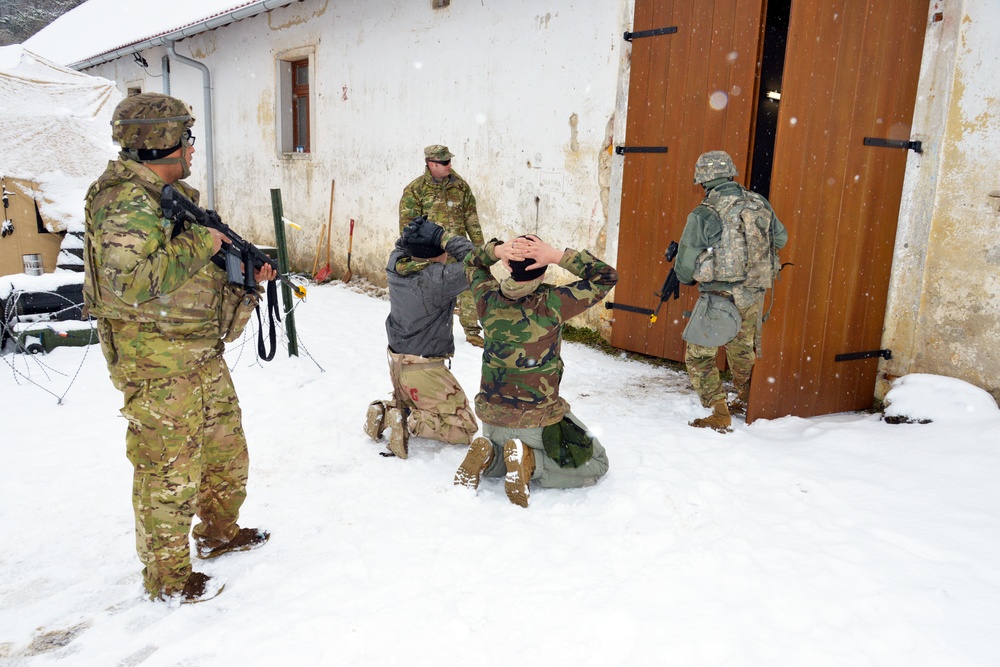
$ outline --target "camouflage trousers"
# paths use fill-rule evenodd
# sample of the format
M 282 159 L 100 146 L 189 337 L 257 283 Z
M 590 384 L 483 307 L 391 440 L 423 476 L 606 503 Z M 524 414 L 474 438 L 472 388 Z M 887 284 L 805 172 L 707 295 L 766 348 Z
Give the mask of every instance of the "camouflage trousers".
M 597 438 L 593 436 L 593 456 L 588 462 L 577 468 L 563 468 L 545 453 L 542 438 L 543 427 L 527 428 L 512 428 L 483 423 L 484 436 L 488 438 L 493 446 L 494 454 L 492 462 L 484 473 L 485 477 L 503 477 L 506 473 L 506 465 L 503 458 L 502 447 L 509 440 L 516 438 L 534 450 L 535 467 L 531 482 L 541 487 L 552 488 L 574 488 L 594 485 L 609 470 L 609 460 L 605 449 Z M 587 432 L 587 427 L 569 411 L 566 416 Z
M 737 390 L 741 387 L 748 386 L 755 359 L 755 345 L 760 319 L 762 301 L 758 300 L 743 308 L 739 309 L 742 319 L 741 327 L 736 337 L 724 345 L 728 366 L 732 375 L 732 381 Z M 685 358 L 686 367 L 692 384 L 700 399 L 703 406 L 710 407 L 714 402 L 727 400 L 726 393 L 723 388 L 716 360 L 719 347 L 709 347 L 688 343 Z
M 134 467 L 133 496 L 137 552 L 144 567 L 143 576 L 146 589 L 152 597 L 180 591 L 191 572 L 189 537 L 193 517 L 196 513 L 201 522 L 194 529 L 195 536 L 227 542 L 237 534 L 239 509 L 245 499 L 249 460 L 238 401 L 229 371 L 220 355 L 210 360 L 189 374 L 159 379 L 130 381 L 112 376 L 125 398 L 121 412 L 129 422 L 126 438 L 126 454 Z
M 456 309 L 458 313 L 461 325 L 467 336 L 472 334 L 479 335 L 481 330 L 475 301 L 470 290 L 465 290 L 458 295 Z
M 388 349 L 388 363 L 393 386 L 396 406 L 409 408 L 408 427 L 413 435 L 429 438 L 452 444 L 469 445 L 478 428 L 478 423 L 474 417 L 463 389 L 447 367 L 444 358 L 429 358 L 413 355 L 397 354 Z

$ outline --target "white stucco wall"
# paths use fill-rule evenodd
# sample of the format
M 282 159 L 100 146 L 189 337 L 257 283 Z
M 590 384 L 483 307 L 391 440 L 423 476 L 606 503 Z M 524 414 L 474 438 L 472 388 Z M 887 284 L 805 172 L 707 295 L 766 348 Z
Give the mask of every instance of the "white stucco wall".
M 994 0 L 932 0 L 914 118 L 914 137 L 924 142 L 924 155 L 910 155 L 907 166 L 883 342 L 895 358 L 881 363 L 878 396 L 883 396 L 892 377 L 914 372 L 932 373 L 961 378 L 986 389 L 1000 400 L 1000 195 L 998 167 L 1000 152 L 1000 51 L 996 43 L 996 26 L 1000 24 L 1000 4 Z
M 293 266 L 310 271 L 321 229 L 327 224 L 331 178 L 336 180 L 332 242 L 335 276 L 345 267 L 349 218 L 356 220 L 352 265 L 354 273 L 384 284 L 384 261 L 398 233 L 398 200 L 404 186 L 423 171 L 423 146 L 443 142 L 456 154 L 452 167 L 470 183 L 476 196 L 484 235 L 503 238 L 530 230 L 557 246 L 587 247 L 602 255 L 607 251 L 608 212 L 617 217 L 617 207 L 608 206 L 612 161 L 604 153 L 619 97 L 619 72 L 623 64 L 623 31 L 629 28 L 630 0 L 540 1 L 508 0 L 503 3 L 453 0 L 448 8 L 433 10 L 430 1 L 309 0 L 176 43 L 177 52 L 205 63 L 213 72 L 216 145 L 216 207 L 237 229 L 264 244 L 273 239 L 269 189 L 281 188 L 285 215 L 305 229 L 287 234 Z M 311 54 L 312 153 L 308 155 L 280 155 L 276 149 L 277 58 L 294 51 Z M 128 58 L 87 70 L 126 86 L 140 79 L 145 92 L 163 91 L 160 74 L 162 49 L 147 50 L 148 75 Z M 201 74 L 177 62 L 171 64 L 171 93 L 191 103 L 196 115 L 203 115 Z M 198 143 L 192 184 L 204 187 L 204 144 Z

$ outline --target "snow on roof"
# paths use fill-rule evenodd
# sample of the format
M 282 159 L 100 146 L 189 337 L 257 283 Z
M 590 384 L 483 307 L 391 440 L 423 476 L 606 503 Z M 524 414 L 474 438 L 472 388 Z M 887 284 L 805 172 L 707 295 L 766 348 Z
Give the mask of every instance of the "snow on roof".
M 121 95 L 113 82 L 65 68 L 38 56 L 19 45 L 0 47 L 0 140 L 4 146 L 0 153 L 0 178 L 13 178 L 35 183 L 40 191 L 32 193 L 50 231 L 61 231 L 83 222 L 82 202 L 88 185 L 99 176 L 105 165 L 118 152 L 111 140 L 110 119 Z
M 90 0 L 63 15 L 24 42 L 24 46 L 55 62 L 69 66 L 166 36 L 175 34 L 177 39 L 223 25 L 229 21 L 211 21 L 218 18 L 233 15 L 237 20 L 261 11 L 290 4 L 296 0 L 173 0 L 168 3 L 138 2 L 134 0 Z M 251 11 L 240 12 L 243 8 Z

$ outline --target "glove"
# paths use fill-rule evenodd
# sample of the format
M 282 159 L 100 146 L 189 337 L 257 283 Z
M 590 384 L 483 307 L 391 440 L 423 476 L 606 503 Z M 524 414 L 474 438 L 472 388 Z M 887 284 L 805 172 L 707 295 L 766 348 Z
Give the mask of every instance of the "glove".
M 421 244 L 437 246 L 441 246 L 441 241 L 444 234 L 444 228 L 437 224 L 427 219 L 425 215 L 412 220 L 404 229 L 402 233 L 402 238 L 405 244 Z
M 675 299 L 679 299 L 679 293 L 680 283 L 673 268 L 672 268 L 666 279 L 660 296 L 663 301 L 668 300 L 671 296 Z

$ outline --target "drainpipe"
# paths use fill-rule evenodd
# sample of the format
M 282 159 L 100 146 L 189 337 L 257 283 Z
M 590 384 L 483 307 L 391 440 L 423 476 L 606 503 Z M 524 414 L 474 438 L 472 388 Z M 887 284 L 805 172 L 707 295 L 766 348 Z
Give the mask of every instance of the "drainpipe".
M 170 67 L 169 65 L 170 61 L 168 55 L 163 55 L 161 59 L 161 75 L 163 79 L 163 93 L 167 95 L 171 94 L 170 85 Z
M 209 68 L 204 64 L 193 59 L 177 54 L 175 50 L 173 41 L 167 41 L 166 45 L 169 55 L 178 61 L 199 69 L 202 73 L 204 93 L 205 128 L 206 172 L 207 186 L 206 190 L 207 208 L 214 209 L 214 138 L 213 125 L 211 76 Z

